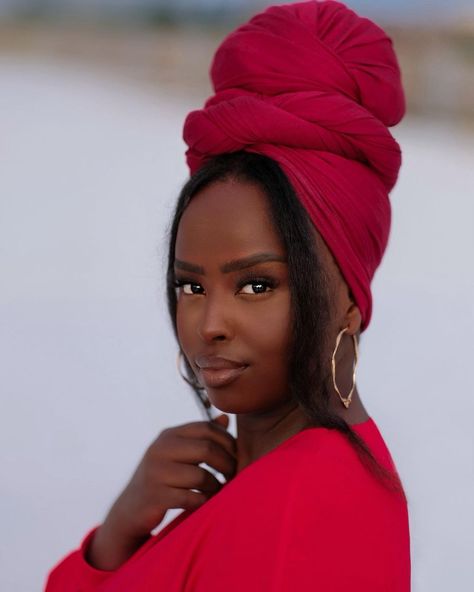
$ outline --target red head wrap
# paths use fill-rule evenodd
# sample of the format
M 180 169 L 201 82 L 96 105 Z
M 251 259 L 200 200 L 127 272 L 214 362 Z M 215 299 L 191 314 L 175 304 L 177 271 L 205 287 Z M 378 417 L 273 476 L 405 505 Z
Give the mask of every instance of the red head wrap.
M 335 258 L 361 312 L 363 330 L 369 325 L 372 307 L 370 283 L 386 248 L 390 228 L 391 212 L 388 194 L 396 181 L 401 162 L 400 148 L 386 127 L 397 124 L 404 114 L 405 106 L 399 67 L 389 38 L 378 26 L 335 1 L 308 1 L 269 8 L 232 32 L 217 49 L 211 68 L 211 77 L 215 94 L 207 100 L 203 109 L 191 112 L 186 118 L 183 135 L 189 148 L 185 154 L 192 174 L 212 155 L 241 150 L 263 154 L 277 161 L 290 180 L 301 202 Z

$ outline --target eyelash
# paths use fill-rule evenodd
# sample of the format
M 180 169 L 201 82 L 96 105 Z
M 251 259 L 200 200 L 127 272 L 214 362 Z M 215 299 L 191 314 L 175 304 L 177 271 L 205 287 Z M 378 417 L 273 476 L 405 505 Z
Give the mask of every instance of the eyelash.
M 278 282 L 271 278 L 251 275 L 243 278 L 237 283 L 238 293 L 244 287 L 249 284 L 253 284 L 254 285 L 258 284 L 262 285 L 271 290 L 273 290 L 278 286 Z M 178 278 L 174 281 L 174 285 L 176 289 L 182 288 L 186 285 L 202 286 L 197 282 L 187 278 Z M 246 293 L 252 295 L 266 294 L 269 290 L 265 290 L 265 292 L 260 292 Z M 202 295 L 202 293 L 194 293 L 192 294 L 185 294 L 188 295 Z

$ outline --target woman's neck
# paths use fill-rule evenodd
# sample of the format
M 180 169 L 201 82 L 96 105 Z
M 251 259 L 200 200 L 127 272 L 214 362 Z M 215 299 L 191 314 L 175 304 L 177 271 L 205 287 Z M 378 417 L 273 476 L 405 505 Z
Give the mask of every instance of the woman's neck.
M 265 413 L 255 414 L 241 414 L 236 416 L 237 426 L 237 450 L 238 460 L 236 473 L 239 473 L 242 469 L 273 449 L 291 436 L 312 425 L 307 416 L 298 404 L 293 401 L 284 402 L 279 408 Z M 352 400 L 348 410 L 343 406 L 336 393 L 332 394 L 329 408 L 331 412 L 341 417 L 350 425 L 361 423 L 369 418 L 360 398 L 356 387 L 352 396 Z

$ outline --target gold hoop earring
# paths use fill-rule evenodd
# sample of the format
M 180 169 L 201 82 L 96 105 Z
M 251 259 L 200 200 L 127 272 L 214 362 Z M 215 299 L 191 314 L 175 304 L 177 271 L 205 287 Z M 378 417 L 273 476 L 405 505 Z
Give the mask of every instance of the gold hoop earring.
M 194 389 L 198 391 L 198 395 L 201 401 L 207 410 L 211 408 L 211 404 L 207 396 L 203 393 L 204 389 L 197 381 L 190 380 L 181 370 L 181 361 L 184 356 L 180 349 L 177 356 L 177 365 L 178 373 L 183 380 Z
M 354 391 L 356 380 L 356 369 L 358 361 L 358 347 L 356 335 L 352 335 L 354 347 L 354 360 L 353 367 L 352 386 L 350 391 L 347 397 L 343 397 L 340 392 L 337 386 L 336 381 L 336 363 L 335 359 L 336 355 L 342 336 L 348 329 L 348 326 L 339 332 L 336 341 L 336 345 L 331 359 L 332 373 L 333 385 L 342 403 L 345 407 L 347 409 L 351 403 L 353 391 Z

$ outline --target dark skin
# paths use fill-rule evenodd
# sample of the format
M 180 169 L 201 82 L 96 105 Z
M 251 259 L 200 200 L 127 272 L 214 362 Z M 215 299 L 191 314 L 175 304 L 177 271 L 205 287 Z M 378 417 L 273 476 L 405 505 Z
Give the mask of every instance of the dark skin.
M 224 413 L 214 420 L 188 423 L 163 430 L 149 446 L 129 482 L 114 503 L 93 538 L 86 554 L 87 561 L 98 570 L 116 570 L 150 537 L 150 532 L 162 522 L 168 509 L 177 508 L 195 510 L 220 491 L 223 485 L 212 473 L 199 465 L 205 463 L 230 480 L 248 465 L 309 425 L 307 418 L 297 404 L 289 399 L 287 362 L 290 339 L 290 295 L 285 251 L 272 224 L 265 195 L 256 186 L 231 179 L 210 185 L 193 197 L 180 222 L 176 244 L 175 275 L 181 285 L 178 289 L 177 325 L 180 345 L 199 380 L 205 383 L 215 379 L 216 371 L 199 367 L 201 356 L 222 356 L 240 364 L 237 377 L 228 384 L 206 385 L 207 394 L 213 405 Z M 334 321 L 330 328 L 330 343 L 335 344 L 337 334 L 347 326 L 336 357 L 338 387 L 345 397 L 352 386 L 353 345 L 351 336 L 360 332 L 361 317 L 335 262 L 320 235 L 314 230 L 314 237 L 330 280 Z M 344 407 L 334 391 L 330 403 L 331 409 L 351 424 L 364 422 L 368 417 L 355 388 L 349 410 Z M 228 417 L 225 413 L 235 413 L 237 420 L 237 439 L 227 432 Z
M 194 197 L 181 219 L 176 244 L 176 275 L 178 280 L 189 283 L 179 288 L 177 317 L 178 337 L 182 348 L 198 379 L 203 382 L 201 372 L 194 359 L 203 352 L 248 362 L 245 372 L 232 384 L 219 388 L 207 388 L 207 394 L 212 404 L 223 412 L 235 413 L 237 422 L 238 471 L 308 425 L 308 421 L 302 410 L 288 398 L 287 362 L 290 333 L 290 295 L 285 251 L 272 224 L 265 195 L 256 186 L 232 179 L 208 186 Z M 337 333 L 344 327 L 349 327 L 341 341 L 336 359 L 338 388 L 345 397 L 352 386 L 352 366 L 354 357 L 352 335 L 360 332 L 361 315 L 331 254 L 319 234 L 315 231 L 315 239 L 330 278 L 335 310 L 331 343 L 335 345 Z M 369 418 L 355 388 L 349 410 L 345 408 L 334 391 L 330 407 L 350 424 L 359 423 Z M 274 255 L 268 260 L 232 272 L 222 267 L 227 263 L 263 253 Z M 190 272 L 189 263 L 202 269 Z

